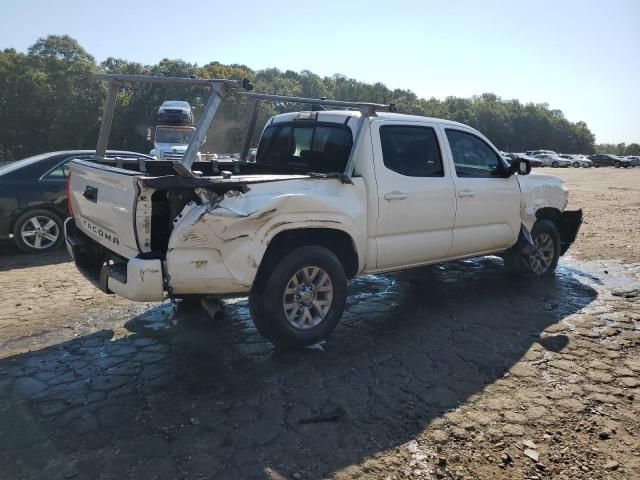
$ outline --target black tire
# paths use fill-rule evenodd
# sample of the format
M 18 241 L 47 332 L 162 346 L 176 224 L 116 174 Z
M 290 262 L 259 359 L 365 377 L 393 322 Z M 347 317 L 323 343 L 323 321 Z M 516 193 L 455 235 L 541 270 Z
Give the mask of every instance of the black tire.
M 55 213 L 49 210 L 41 209 L 36 209 L 25 212 L 16 220 L 13 230 L 13 238 L 16 245 L 23 251 L 29 253 L 44 253 L 49 252 L 57 248 L 62 244 L 64 235 L 63 230 L 63 223 L 60 217 Z M 50 225 L 49 229 L 44 228 L 48 225 Z M 53 235 L 56 240 L 51 240 Z M 25 232 L 30 235 L 24 236 Z M 36 223 L 31 219 L 36 219 Z M 40 229 L 36 228 L 39 224 Z
M 596 168 L 599 168 L 601 166 L 598 164 L 592 165 Z
M 347 278 L 341 262 L 330 250 L 324 247 L 312 245 L 298 248 L 286 254 L 276 262 L 271 270 L 265 274 L 252 291 L 249 298 L 249 304 L 253 322 L 259 332 L 280 348 L 287 349 L 299 348 L 313 344 L 325 338 L 333 331 L 340 319 L 345 307 L 347 292 Z M 329 307 L 323 315 L 318 314 L 319 320 L 317 324 L 304 327 L 296 327 L 286 317 L 284 304 L 285 290 L 295 275 L 306 267 L 318 267 L 328 275 L 332 292 Z M 308 311 L 318 312 L 317 308 L 309 306 Z
M 616 168 L 620 168 L 621 167 L 621 163 L 618 161 L 617 160 L 614 164 L 615 169 Z
M 554 168 L 558 168 L 559 166 L 558 162 L 556 161 L 555 160 L 552 164 L 553 169 Z
M 510 272 L 527 277 L 543 277 L 551 274 L 555 271 L 560 256 L 561 242 L 559 233 L 554 223 L 549 220 L 539 220 L 535 223 L 531 233 L 531 237 L 537 245 L 544 237 L 545 234 L 553 243 L 552 251 L 550 257 L 545 257 L 549 265 L 544 265 L 544 269 L 540 270 L 537 266 L 537 262 L 534 255 L 528 255 L 517 252 L 508 252 L 505 256 L 505 265 Z M 544 262 L 538 258 L 541 264 Z
M 574 168 L 579 168 L 580 166 L 579 162 L 574 162 L 573 165 Z

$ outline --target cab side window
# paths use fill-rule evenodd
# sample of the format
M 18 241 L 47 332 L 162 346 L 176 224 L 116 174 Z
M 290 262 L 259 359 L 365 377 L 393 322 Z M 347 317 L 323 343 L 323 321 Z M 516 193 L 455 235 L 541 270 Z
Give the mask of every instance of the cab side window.
M 395 125 L 380 126 L 380 137 L 384 164 L 388 169 L 405 176 L 416 177 L 440 177 L 444 176 L 441 154 L 435 131 L 431 127 Z
M 502 160 L 494 150 L 480 138 L 472 134 L 458 130 L 446 129 L 447 138 L 451 149 L 456 171 L 457 177 L 474 177 L 478 178 L 499 177 L 504 167 Z

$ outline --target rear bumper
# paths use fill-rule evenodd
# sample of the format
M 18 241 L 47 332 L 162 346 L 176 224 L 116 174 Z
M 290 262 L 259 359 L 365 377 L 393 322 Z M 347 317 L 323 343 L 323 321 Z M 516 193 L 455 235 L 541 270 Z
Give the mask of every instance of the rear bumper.
M 72 257 L 78 270 L 95 286 L 106 293 L 114 293 L 130 300 L 137 301 L 160 301 L 164 299 L 164 286 L 161 259 L 146 259 L 134 258 L 127 260 L 117 256 L 112 252 L 83 234 L 76 226 L 74 218 L 68 218 L 65 222 L 65 242 L 67 249 Z

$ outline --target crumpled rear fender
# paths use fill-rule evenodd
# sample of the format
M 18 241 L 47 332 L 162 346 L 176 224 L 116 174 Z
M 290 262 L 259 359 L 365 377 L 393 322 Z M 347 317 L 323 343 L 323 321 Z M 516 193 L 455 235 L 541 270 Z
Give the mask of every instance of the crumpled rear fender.
M 342 185 L 336 180 L 334 185 L 329 185 L 327 180 L 316 180 L 327 185 L 319 185 L 330 192 L 333 186 L 339 190 L 329 194 L 319 194 L 317 188 L 297 193 L 283 193 L 275 194 L 263 185 L 254 185 L 248 193 L 228 192 L 222 200 L 197 204 L 191 203 L 186 206 L 176 221 L 169 242 L 166 260 L 169 284 L 175 294 L 202 293 L 225 294 L 246 292 L 250 290 L 263 257 L 271 240 L 280 232 L 293 229 L 328 228 L 344 231 L 352 238 L 357 251 L 361 251 L 366 244 L 366 206 L 364 185 Z M 365 255 L 358 254 L 359 260 L 363 264 Z

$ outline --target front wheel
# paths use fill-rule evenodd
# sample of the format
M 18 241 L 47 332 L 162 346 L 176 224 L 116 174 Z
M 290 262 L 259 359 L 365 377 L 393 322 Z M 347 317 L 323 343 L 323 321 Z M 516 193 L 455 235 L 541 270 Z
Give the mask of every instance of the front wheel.
M 574 168 L 579 168 L 580 166 L 579 162 L 574 162 L 573 165 Z
M 553 169 L 554 168 L 558 168 L 559 166 L 558 162 L 556 161 L 555 160 L 552 164 Z
M 560 255 L 560 235 L 554 223 L 548 220 L 538 220 L 534 225 L 531 234 L 534 246 L 533 251 L 528 254 L 520 252 L 511 252 L 505 256 L 505 262 L 508 269 L 513 272 L 528 277 L 540 277 L 551 274 L 556 268 Z
M 616 168 L 620 168 L 621 167 L 621 163 L 618 161 L 617 160 L 614 164 L 615 169 Z
M 298 348 L 313 344 L 327 337 L 335 328 L 342 315 L 346 301 L 347 291 L 347 281 L 343 266 L 337 257 L 327 248 L 319 246 L 305 246 L 296 249 L 285 255 L 278 261 L 270 272 L 263 276 L 263 280 L 252 290 L 249 300 L 253 322 L 259 332 L 280 348 Z

